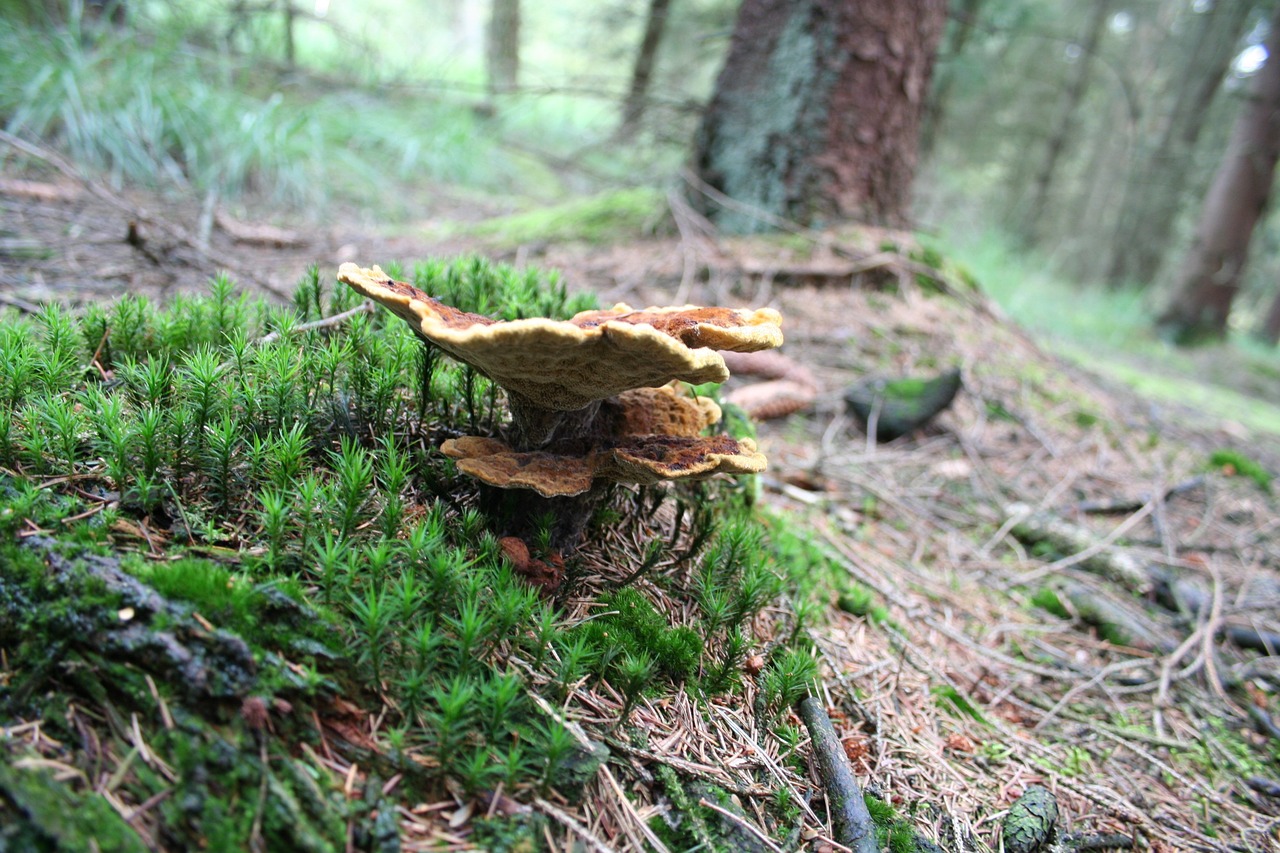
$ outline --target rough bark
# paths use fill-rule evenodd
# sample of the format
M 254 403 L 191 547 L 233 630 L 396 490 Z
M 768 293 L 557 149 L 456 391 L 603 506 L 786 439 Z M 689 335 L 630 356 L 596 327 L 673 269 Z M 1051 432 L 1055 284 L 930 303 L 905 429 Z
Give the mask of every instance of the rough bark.
M 634 62 L 628 95 L 624 105 L 623 118 L 619 131 L 623 135 L 633 132 L 644 113 L 647 95 L 668 14 L 670 0 L 650 0 L 647 13 L 644 34 Z
M 520 0 L 493 0 L 486 36 L 486 53 L 489 95 L 515 90 L 518 83 L 520 26 Z
M 701 179 L 734 201 L 705 211 L 722 230 L 738 234 L 769 230 L 772 219 L 785 218 L 809 225 L 851 219 L 897 226 L 905 225 L 916 163 L 919 127 L 936 48 L 945 22 L 945 0 L 867 0 L 857 3 L 827 0 L 743 0 L 730 51 L 698 135 L 696 165 Z
M 1080 121 L 1079 114 L 1093 69 L 1098 49 L 1114 0 L 1095 0 L 1080 46 L 1080 54 L 1070 76 L 1054 128 L 1048 139 L 1043 160 L 1034 178 L 1032 199 L 1021 228 L 1023 238 L 1034 241 L 1041 237 L 1040 231 L 1051 191 L 1055 184 L 1062 155 L 1068 146 Z
M 1142 147 L 1126 181 L 1125 194 L 1113 234 L 1107 280 L 1113 285 L 1135 283 L 1146 287 L 1156 280 L 1165 259 L 1178 215 L 1182 209 L 1195 150 L 1211 106 L 1246 30 L 1255 4 L 1249 0 L 1216 3 L 1202 15 L 1192 43 L 1185 47 L 1175 43 L 1165 54 L 1166 60 L 1184 72 L 1175 80 L 1163 123 L 1150 133 L 1154 142 Z
M 1191 249 L 1183 262 L 1173 300 L 1158 322 L 1161 332 L 1182 344 L 1224 337 L 1232 303 L 1239 289 L 1253 233 L 1266 207 L 1280 150 L 1280 7 L 1273 14 L 1266 46 L 1269 58 L 1251 83 L 1248 101 L 1234 123 L 1231 140 L 1205 199 Z

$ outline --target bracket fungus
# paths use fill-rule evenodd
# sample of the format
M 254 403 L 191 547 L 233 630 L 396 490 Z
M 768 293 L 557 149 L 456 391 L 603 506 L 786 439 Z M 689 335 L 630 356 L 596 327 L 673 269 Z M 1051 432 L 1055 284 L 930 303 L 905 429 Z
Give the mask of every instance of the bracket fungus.
M 764 469 L 765 460 L 751 441 L 701 433 L 721 417 L 713 401 L 686 397 L 672 383 L 723 382 L 730 374 L 719 351 L 754 352 L 781 345 L 780 315 L 772 309 L 744 310 L 688 306 L 636 309 L 621 303 L 610 309 L 582 312 L 565 321 L 537 318 L 500 321 L 447 306 L 408 283 L 392 279 L 379 268 L 365 269 L 348 262 L 338 270 L 338 279 L 407 321 L 419 337 L 479 371 L 505 390 L 512 418 L 501 439 L 469 436 L 446 441 L 441 450 L 459 461 L 459 470 L 495 487 L 533 490 L 543 497 L 568 497 L 588 493 L 597 480 L 641 484 L 706 477 L 716 473 L 754 473 Z

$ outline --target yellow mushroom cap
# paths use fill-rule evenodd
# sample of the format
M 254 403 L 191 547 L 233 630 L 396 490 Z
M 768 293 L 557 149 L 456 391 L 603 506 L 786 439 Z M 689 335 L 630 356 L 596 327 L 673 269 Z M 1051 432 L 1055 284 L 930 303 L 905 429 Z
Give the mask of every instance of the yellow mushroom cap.
M 409 322 L 419 335 L 461 361 L 471 365 L 501 386 L 545 410 L 572 411 L 631 389 L 662 386 L 674 379 L 690 383 L 723 382 L 729 373 L 716 349 L 749 352 L 777 347 L 782 343 L 781 316 L 773 309 L 744 310 L 687 306 L 634 310 L 622 303 L 609 310 L 582 312 L 565 322 L 541 318 L 499 321 L 449 307 L 407 283 L 391 279 L 379 268 L 363 269 L 349 262 L 340 266 L 337 278 Z

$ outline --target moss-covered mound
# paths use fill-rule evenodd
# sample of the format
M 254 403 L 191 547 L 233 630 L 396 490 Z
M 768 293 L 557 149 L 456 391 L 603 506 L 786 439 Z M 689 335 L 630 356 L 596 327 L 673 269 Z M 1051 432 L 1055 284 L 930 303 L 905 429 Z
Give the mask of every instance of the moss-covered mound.
M 225 277 L 214 280 L 209 296 L 159 307 L 135 296 L 76 315 L 52 305 L 35 317 L 4 316 L 0 326 L 0 606 L 0 849 L 132 849 L 285 850 L 388 849 L 451 838 L 494 849 L 582 834 L 572 804 L 635 773 L 634 759 L 604 763 L 619 750 L 644 750 L 653 707 L 692 700 L 708 716 L 718 697 L 750 691 L 761 737 L 796 744 L 783 712 L 814 674 L 802 637 L 812 591 L 828 579 L 823 557 L 749 506 L 752 490 L 730 480 L 662 490 L 614 490 L 595 512 L 584 547 L 570 554 L 551 554 L 555 504 L 528 543 L 534 559 L 562 565 L 567 578 L 554 600 L 503 557 L 501 519 L 484 513 L 473 483 L 436 449 L 448 436 L 495 433 L 506 416 L 500 393 L 485 377 L 424 347 L 399 320 L 361 305 L 347 289 L 328 291 L 312 271 L 289 309 L 246 300 Z M 411 274 L 416 286 L 458 307 L 496 317 L 566 316 L 591 305 L 544 276 L 467 260 L 419 265 Z M 797 814 L 786 794 L 765 800 L 765 830 L 783 838 Z M 749 770 L 766 795 L 778 788 L 781 764 Z

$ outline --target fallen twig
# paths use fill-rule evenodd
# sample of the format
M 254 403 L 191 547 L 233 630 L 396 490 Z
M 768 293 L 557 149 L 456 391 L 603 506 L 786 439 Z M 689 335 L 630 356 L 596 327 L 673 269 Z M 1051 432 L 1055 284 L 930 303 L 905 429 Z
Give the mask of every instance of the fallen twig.
M 199 240 L 174 224 L 153 216 L 134 206 L 102 186 L 83 175 L 77 168 L 55 152 L 45 147 L 28 141 L 6 131 L 0 130 L 0 141 L 30 156 L 47 163 L 72 180 L 81 185 L 97 198 L 127 215 L 131 221 L 130 226 L 131 234 L 136 230 L 136 223 L 141 222 L 163 233 L 192 250 L 212 265 L 234 273 L 236 277 L 254 284 L 284 300 L 291 299 L 290 294 L 274 286 L 240 266 L 236 261 L 214 253 L 201 246 Z
M 366 300 L 355 307 L 335 315 L 295 326 L 289 330 L 289 334 L 297 334 L 321 328 L 326 328 L 336 326 L 355 316 L 362 314 L 373 313 L 377 308 L 371 300 Z M 255 342 L 260 345 L 266 345 L 280 338 L 280 331 L 267 334 Z
M 18 297 L 6 294 L 0 294 L 0 303 L 14 308 L 23 313 L 30 314 L 38 314 L 42 310 L 41 306 Z
M 809 732 L 822 783 L 826 790 L 829 809 L 833 815 L 835 840 L 859 853 L 879 853 L 874 825 L 844 749 L 824 708 L 816 697 L 806 696 L 797 705 L 797 710 Z
M 1103 514 L 1123 512 L 1133 512 L 1141 509 L 1153 499 L 1149 493 L 1143 493 L 1134 498 L 1082 501 L 1074 505 L 1073 509 L 1077 512 Z M 1204 485 L 1204 476 L 1196 476 L 1165 489 L 1159 498 L 1163 501 Z
M 1012 504 L 1004 508 L 1005 517 L 1016 520 L 1011 529 L 1015 536 L 1027 544 L 1047 543 L 1067 556 L 1024 574 L 1015 580 L 1020 584 L 1025 584 L 1037 578 L 1077 564 L 1118 583 L 1135 592 L 1144 593 L 1151 587 L 1151 580 L 1144 566 L 1138 561 L 1121 552 L 1109 550 L 1112 543 L 1131 529 L 1153 511 L 1156 502 L 1150 500 L 1100 541 L 1094 541 L 1091 532 L 1049 512 L 1037 511 L 1024 504 Z

